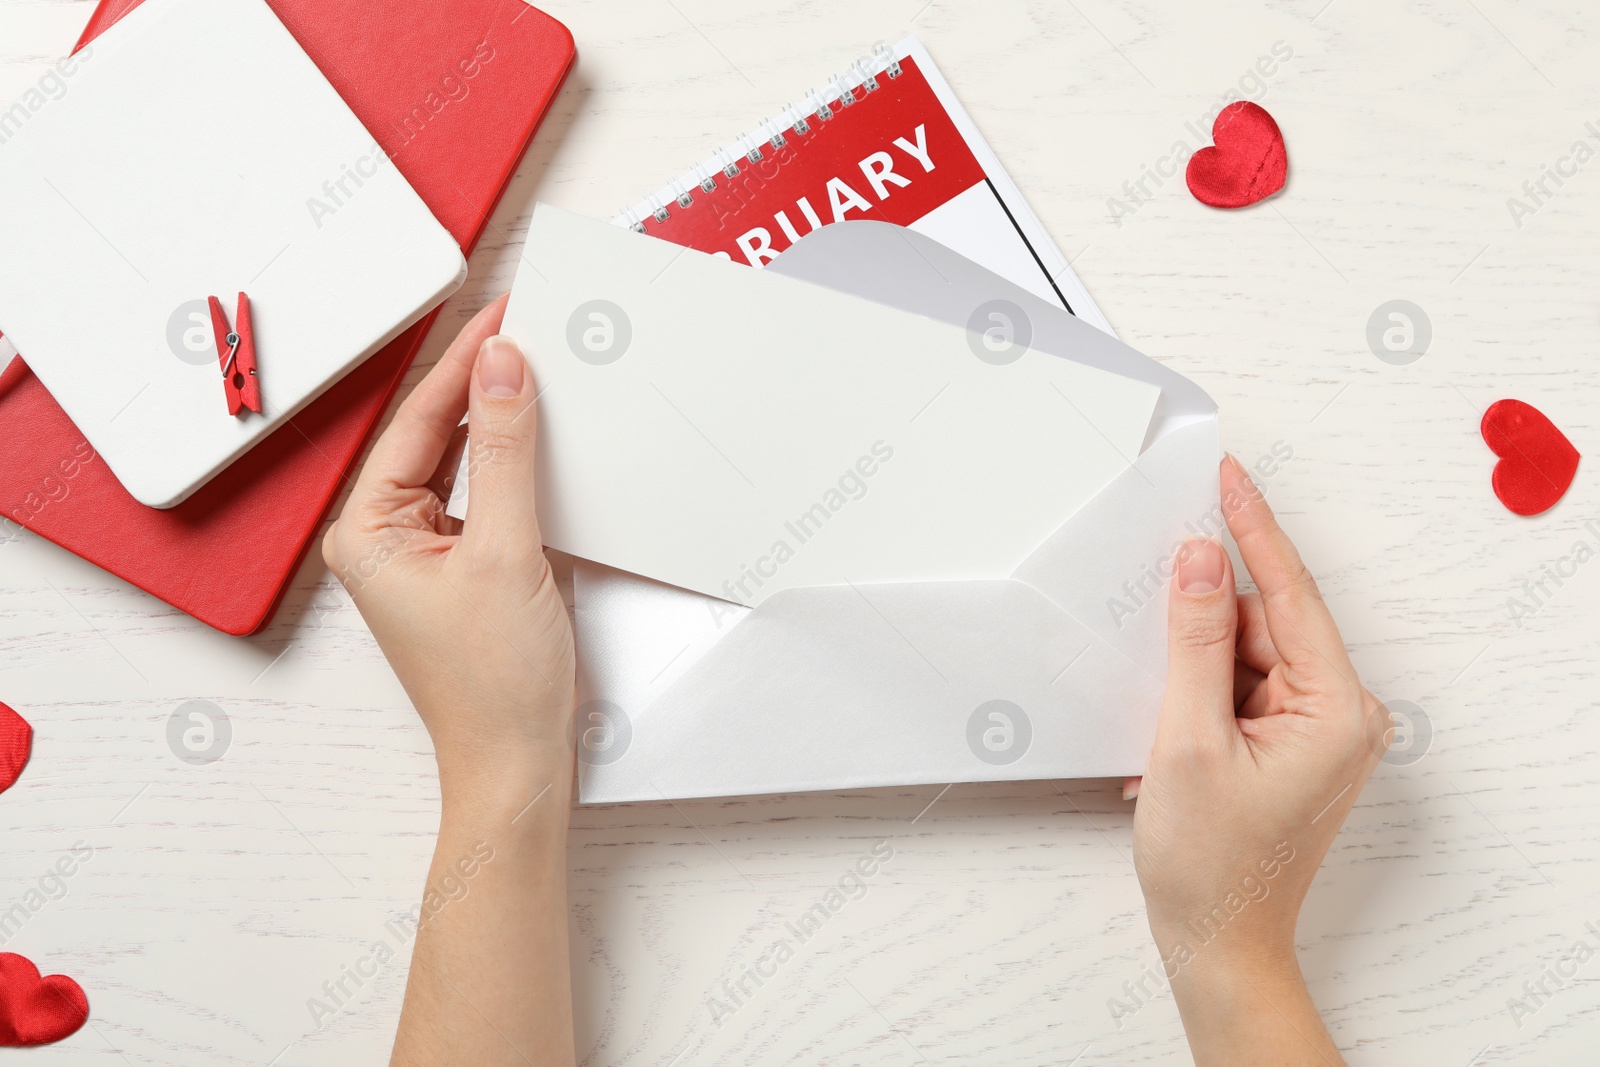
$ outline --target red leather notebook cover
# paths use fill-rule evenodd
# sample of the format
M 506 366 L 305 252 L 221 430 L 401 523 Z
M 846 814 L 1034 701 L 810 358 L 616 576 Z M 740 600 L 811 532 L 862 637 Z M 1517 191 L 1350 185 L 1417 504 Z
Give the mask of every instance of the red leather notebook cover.
M 0 518 L 13 520 L 223 632 L 245 636 L 268 623 L 351 468 L 434 322 L 436 311 L 373 357 L 182 505 L 166 512 L 147 508 L 128 495 L 20 358 L 0 374 Z M 575 59 L 574 39 L 563 25 L 519 0 L 272 0 L 268 3 L 469 256 L 541 120 L 545 117 Z M 101 0 L 77 46 L 81 50 L 143 0 Z

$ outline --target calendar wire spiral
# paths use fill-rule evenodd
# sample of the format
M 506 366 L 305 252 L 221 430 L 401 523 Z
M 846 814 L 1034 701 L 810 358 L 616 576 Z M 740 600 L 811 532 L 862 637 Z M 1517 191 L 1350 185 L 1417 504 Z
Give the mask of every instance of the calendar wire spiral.
M 776 116 L 762 120 L 753 132 L 746 133 L 680 177 L 674 179 L 633 207 L 626 208 L 616 222 L 638 232 L 645 233 L 645 220 L 651 218 L 664 224 L 675 211 L 694 207 L 697 191 L 708 194 L 718 191 L 718 177 L 729 180 L 739 177 L 744 166 L 763 162 L 767 145 L 776 151 L 787 147 L 789 135 L 808 135 L 814 126 L 830 122 L 841 109 L 854 106 L 881 87 L 880 77 L 897 78 L 903 73 L 901 63 L 890 46 L 881 42 L 874 46 L 872 57 L 854 62 L 845 73 L 832 76 L 824 84 L 824 90 L 809 89 L 796 104 L 787 104 Z

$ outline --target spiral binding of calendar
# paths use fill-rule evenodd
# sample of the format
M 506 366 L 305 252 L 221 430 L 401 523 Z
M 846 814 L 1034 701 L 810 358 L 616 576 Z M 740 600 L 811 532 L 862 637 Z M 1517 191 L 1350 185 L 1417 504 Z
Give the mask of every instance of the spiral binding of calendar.
M 736 141 L 632 207 L 625 209 L 615 222 L 643 233 L 647 217 L 665 223 L 675 210 L 693 208 L 696 191 L 710 194 L 718 190 L 718 178 L 737 179 L 744 166 L 762 163 L 767 145 L 779 151 L 788 145 L 788 134 L 809 135 L 814 124 L 830 122 L 840 109 L 853 106 L 881 87 L 880 76 L 897 79 L 903 71 L 899 59 L 886 43 L 876 44 L 872 57 L 854 62 L 846 73 L 829 78 L 823 91 L 808 90 L 799 103 L 786 105 L 776 117 L 763 120 L 753 133 L 742 134 Z

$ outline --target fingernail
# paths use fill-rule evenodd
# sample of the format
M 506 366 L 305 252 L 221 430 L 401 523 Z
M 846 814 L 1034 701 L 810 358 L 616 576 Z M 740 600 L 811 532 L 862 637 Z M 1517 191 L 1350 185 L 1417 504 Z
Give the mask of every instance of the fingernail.
M 1185 544 L 1179 558 L 1178 581 L 1180 590 L 1187 595 L 1197 596 L 1212 593 L 1222 586 L 1224 571 L 1224 562 L 1222 548 L 1216 541 L 1191 541 Z
M 1231 464 L 1246 486 L 1256 492 L 1260 492 L 1257 488 L 1252 475 L 1234 453 L 1229 452 L 1224 454 L 1227 462 Z
M 526 363 L 516 343 L 506 336 L 496 336 L 486 340 L 480 351 L 477 370 L 481 389 L 489 396 L 505 398 L 519 396 L 525 387 L 527 371 Z
M 1142 783 L 1142 777 L 1134 777 L 1125 780 L 1122 795 L 1122 799 L 1125 801 L 1135 800 L 1139 795 Z

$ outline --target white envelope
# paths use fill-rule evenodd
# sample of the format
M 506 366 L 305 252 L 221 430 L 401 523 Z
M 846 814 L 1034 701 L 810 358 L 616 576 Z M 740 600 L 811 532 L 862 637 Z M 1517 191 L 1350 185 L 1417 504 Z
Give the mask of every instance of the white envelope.
M 1165 673 L 1167 589 L 1176 550 L 1184 541 L 1221 532 L 1218 486 L 1219 435 L 1215 403 L 1190 381 L 924 237 L 874 222 L 824 228 L 800 242 L 767 270 L 964 327 L 974 306 L 1009 300 L 1031 320 L 1033 350 L 1157 387 L 1161 392 L 1136 457 L 1015 567 L 977 579 L 788 588 L 750 609 L 581 559 L 574 566 L 579 651 L 581 799 L 591 803 L 979 781 L 1119 776 L 1142 772 L 1155 729 Z M 990 522 L 1005 522 L 1004 502 L 990 501 Z

